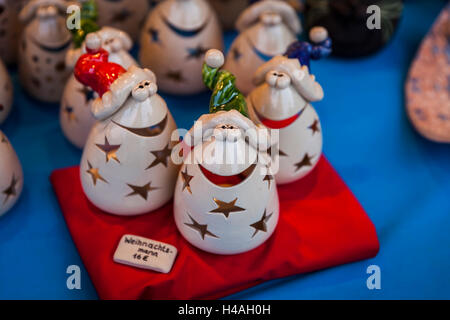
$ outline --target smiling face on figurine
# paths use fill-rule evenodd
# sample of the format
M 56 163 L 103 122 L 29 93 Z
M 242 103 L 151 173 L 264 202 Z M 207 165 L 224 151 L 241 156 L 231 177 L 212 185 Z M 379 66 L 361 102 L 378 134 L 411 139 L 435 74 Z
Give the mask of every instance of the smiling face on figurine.
M 205 0 L 166 0 L 159 4 L 150 14 L 141 35 L 140 63 L 154 71 L 158 79 L 158 85 L 161 91 L 176 94 L 193 94 L 205 90 L 202 80 L 201 69 L 205 52 L 211 48 L 221 49 L 223 45 L 222 35 L 216 15 Z
M 4 122 L 11 110 L 13 99 L 13 88 L 11 80 L 7 70 L 0 59 L 0 124 Z
M 186 157 L 185 162 L 180 172 L 175 190 L 174 207 L 175 221 L 182 235 L 193 245 L 208 252 L 219 254 L 235 254 L 245 252 L 257 247 L 267 240 L 274 231 L 278 221 L 279 213 L 278 195 L 273 178 L 267 171 L 266 164 L 262 160 L 266 156 L 263 151 L 267 149 L 267 136 L 247 118 L 235 110 L 230 110 L 202 116 L 185 138 L 186 143 L 195 147 Z M 265 137 L 258 141 L 258 137 Z
M 133 66 L 127 71 L 118 65 L 108 62 L 107 51 L 93 51 L 80 57 L 75 68 L 75 75 L 80 82 L 95 89 L 100 96 L 92 104 L 92 112 L 98 121 L 91 131 L 83 153 L 80 172 L 83 189 L 88 199 L 97 207 L 109 213 L 120 215 L 136 215 L 150 212 L 162 206 L 172 198 L 178 168 L 171 160 L 171 150 L 174 144 L 171 139 L 176 126 L 164 100 L 157 94 L 156 76 L 150 71 Z M 97 57 L 103 54 L 102 61 Z
M 20 14 L 21 21 L 27 24 L 22 35 L 19 47 L 19 72 L 21 81 L 28 93 L 37 99 L 46 102 L 58 102 L 62 95 L 65 83 L 70 74 L 70 70 L 65 66 L 65 57 L 67 52 L 71 46 L 71 35 L 67 29 L 65 17 L 68 3 L 62 0 L 32 0 L 23 8 Z
M 323 97 L 323 91 L 320 85 L 315 81 L 315 77 L 309 74 L 307 66 L 302 67 L 297 59 L 289 59 L 280 55 L 259 68 L 255 75 L 255 83 L 259 85 L 247 98 L 251 118 L 257 123 L 261 123 L 270 129 L 279 129 L 279 143 L 278 147 L 279 159 L 279 171 L 274 175 L 278 184 L 284 184 L 300 179 L 312 171 L 320 158 L 322 151 L 322 133 L 319 118 L 309 101 L 320 101 Z
M 0 130 L 0 217 L 3 215 L 14 206 L 21 194 L 23 186 L 23 174 L 21 165 L 11 144 L 5 135 Z
M 150 0 L 96 0 L 98 11 L 98 22 L 100 26 L 108 26 L 117 28 L 129 34 L 133 40 L 137 40 L 143 23 L 150 7 Z
M 299 20 L 295 11 L 290 5 L 281 1 L 266 0 L 256 3 L 245 10 L 239 18 L 236 24 L 237 28 L 240 32 L 239 36 L 234 41 L 228 54 L 224 68 L 233 73 L 236 77 L 236 85 L 244 94 L 248 94 L 254 87 L 252 81 L 252 77 L 257 68 L 269 60 L 273 57 L 284 53 L 289 45 L 296 40 L 296 34 L 300 33 L 301 27 Z
M 65 135 L 71 143 L 80 148 L 83 148 L 85 144 L 90 131 L 96 120 L 90 110 L 92 102 L 97 96 L 92 89 L 83 85 L 72 75 L 69 79 L 64 90 L 60 112 L 60 121 L 61 127 Z M 133 65 L 137 65 L 137 63 L 129 53 L 133 44 L 131 38 L 124 32 L 114 28 L 109 27 L 105 27 L 97 32 L 88 35 L 88 40 L 98 42 L 109 54 L 109 61 L 116 63 L 122 66 L 126 69 Z M 81 54 L 86 52 L 86 42 L 80 47 L 82 48 L 69 50 L 66 59 L 67 66 L 72 68 Z

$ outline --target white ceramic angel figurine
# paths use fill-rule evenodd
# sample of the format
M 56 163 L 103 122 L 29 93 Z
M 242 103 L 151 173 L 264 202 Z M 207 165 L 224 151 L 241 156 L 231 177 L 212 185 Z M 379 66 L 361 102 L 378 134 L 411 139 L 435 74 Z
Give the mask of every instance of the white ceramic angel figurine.
M 66 68 L 65 61 L 65 57 L 72 44 L 71 39 L 71 35 L 66 26 L 66 11 L 70 3 L 63 0 L 30 0 L 21 11 L 19 18 L 26 26 L 23 31 L 19 47 L 19 72 L 22 85 L 30 95 L 39 100 L 46 102 L 59 102 L 63 92 L 66 81 L 70 75 L 70 69 Z
M 148 18 L 142 33 L 140 43 L 141 47 L 139 55 L 141 64 L 155 72 L 158 79 L 158 85 L 161 91 L 173 94 L 183 95 L 197 93 L 205 90 L 202 80 L 201 69 L 205 52 L 212 48 L 223 49 L 223 41 L 221 29 L 215 13 L 205 0 L 166 0 L 157 5 Z
M 2 61 L 0 59 L 0 124 L 3 123 L 9 114 L 10 113 L 13 101 L 13 86 L 9 74 Z
M 204 74 L 205 83 L 214 93 L 223 98 L 222 103 L 216 105 L 212 102 L 209 110 L 214 113 L 202 115 L 194 126 L 187 134 L 184 140 L 188 146 L 193 147 L 192 151 L 186 156 L 175 187 L 174 210 L 176 224 L 184 238 L 196 247 L 206 251 L 218 254 L 235 254 L 245 252 L 258 247 L 270 237 L 276 228 L 279 216 L 279 203 L 277 189 L 272 177 L 267 169 L 269 162 L 265 152 L 270 144 L 270 137 L 267 130 L 256 125 L 244 115 L 246 110 L 245 99 L 241 98 L 241 94 L 234 86 L 234 78 L 227 71 L 219 70 L 225 60 L 222 53 L 216 50 L 212 50 L 207 53 Z
M 131 66 L 128 71 L 119 65 L 108 61 L 108 52 L 101 48 L 101 39 L 90 33 L 86 39 L 87 53 L 81 56 L 75 67 L 75 76 L 80 82 L 96 91 L 99 96 L 92 104 L 92 112 L 98 121 L 92 129 L 84 149 L 80 169 L 81 181 L 85 194 L 92 203 L 101 209 L 112 214 L 128 216 L 147 213 L 162 206 L 172 198 L 178 167 L 171 160 L 171 151 L 173 144 L 172 140 L 176 125 L 164 101 L 157 93 L 156 76 L 149 70 Z
M 288 4 L 282 1 L 270 0 L 265 0 L 256 3 L 246 9 L 240 16 L 236 24 L 237 29 L 240 33 L 233 43 L 227 57 L 224 68 L 228 70 L 236 76 L 236 84 L 240 91 L 247 95 L 254 87 L 252 80 L 253 75 L 258 67 L 275 56 L 283 54 L 291 43 L 295 41 L 297 36 L 301 31 L 301 25 L 298 17 L 294 9 Z
M 3 215 L 14 206 L 21 194 L 23 186 L 23 171 L 19 160 L 11 144 L 5 135 L 0 130 L 0 217 Z
M 279 171 L 275 174 L 276 183 L 281 184 L 293 182 L 305 176 L 313 170 L 321 156 L 322 150 L 322 130 L 318 115 L 310 103 L 322 100 L 324 95 L 323 90 L 319 83 L 315 81 L 315 76 L 310 74 L 307 66 L 302 66 L 298 59 L 293 59 L 283 56 L 277 56 L 257 69 L 254 79 L 257 86 L 247 98 L 250 116 L 255 122 L 264 124 L 267 128 L 279 130 L 279 143 L 277 151 L 279 158 Z
M 72 75 L 69 79 L 66 85 L 61 102 L 60 115 L 60 123 L 64 134 L 72 144 L 79 148 L 83 148 L 85 144 L 90 131 L 96 120 L 91 112 L 91 106 L 92 102 L 97 96 L 92 89 L 83 85 Z M 133 43 L 130 37 L 124 32 L 114 28 L 108 27 L 103 27 L 102 29 L 92 34 L 96 37 L 100 38 L 102 48 L 109 52 L 109 61 L 116 63 L 122 66 L 126 69 L 133 65 L 138 64 L 128 52 L 132 47 Z M 81 48 L 69 50 L 66 57 L 66 63 L 68 67 L 73 68 L 77 60 L 82 54 L 86 52 L 86 44 L 84 43 Z

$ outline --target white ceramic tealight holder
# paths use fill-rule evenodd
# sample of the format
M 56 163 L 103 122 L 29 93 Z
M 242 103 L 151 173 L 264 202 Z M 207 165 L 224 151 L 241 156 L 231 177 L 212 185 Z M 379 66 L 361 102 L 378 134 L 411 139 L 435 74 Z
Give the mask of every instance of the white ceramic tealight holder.
M 257 151 L 258 142 L 254 139 L 260 129 L 250 120 L 235 110 L 203 115 L 195 125 L 201 124 L 201 128 L 199 132 L 194 125 L 185 138 L 186 143 L 193 147 L 180 171 L 175 191 L 174 202 L 174 214 L 177 227 L 185 239 L 195 246 L 205 251 L 223 255 L 243 253 L 259 246 L 271 236 L 277 226 L 279 215 L 279 202 L 277 190 L 272 176 L 268 173 L 266 165 L 257 160 L 264 156 Z M 253 133 L 246 142 L 245 133 L 250 129 Z M 229 160 L 222 161 L 225 153 Z M 265 149 L 260 146 L 260 151 Z
M 21 5 L 24 0 L 0 0 L 0 59 L 2 59 L 4 63 L 9 65 L 17 60 L 17 52 L 18 40 L 20 32 L 20 25 L 18 19 L 19 10 Z
M 70 75 L 70 69 L 66 68 L 65 59 L 67 51 L 71 48 L 72 43 L 71 39 L 71 35 L 66 26 L 66 11 L 70 3 L 62 0 L 30 0 L 21 11 L 19 18 L 26 26 L 22 34 L 19 49 L 19 72 L 21 83 L 29 94 L 33 97 L 44 102 L 59 102 L 63 92 L 65 83 Z
M 75 67 L 75 74 L 80 82 L 86 85 L 97 86 L 96 91 L 101 96 L 92 102 L 92 112 L 98 121 L 92 129 L 84 149 L 80 166 L 80 171 L 82 186 L 87 198 L 97 207 L 111 214 L 126 216 L 143 214 L 157 209 L 167 203 L 172 197 L 179 167 L 172 162 L 171 150 L 178 141 L 173 133 L 177 128 L 164 100 L 157 93 L 156 76 L 149 70 L 132 66 L 126 71 L 118 65 L 108 62 L 107 52 L 102 63 L 95 53 L 98 48 L 89 48 L 90 53 L 82 56 Z M 107 81 L 112 81 L 108 87 L 103 87 Z
M 323 140 L 321 124 L 318 115 L 310 103 L 322 100 L 324 95 L 323 90 L 319 83 L 315 81 L 315 76 L 309 73 L 308 67 L 302 66 L 297 59 L 289 59 L 283 56 L 277 56 L 258 69 L 254 79 L 257 86 L 246 99 L 251 118 L 257 123 L 261 123 L 270 129 L 279 129 L 279 147 L 272 147 L 272 157 L 279 156 L 279 169 L 275 176 L 276 182 L 280 184 L 286 184 L 302 178 L 312 171 L 321 157 Z
M 227 57 L 224 68 L 232 73 L 236 76 L 236 85 L 242 93 L 247 94 L 254 88 L 252 80 L 253 74 L 259 66 L 268 61 L 275 56 L 284 54 L 289 45 L 295 41 L 297 36 L 301 31 L 301 24 L 296 12 L 292 6 L 283 1 L 269 0 L 265 0 L 256 3 L 246 9 L 240 16 L 236 24 L 236 28 L 240 33 L 233 43 Z
M 23 171 L 19 160 L 11 144 L 5 135 L 0 130 L 0 217 L 3 215 L 14 206 L 21 194 L 23 186 Z
M 90 88 L 81 84 L 72 73 L 67 83 L 61 100 L 60 115 L 60 123 L 64 134 L 71 143 L 79 148 L 83 148 L 85 144 L 90 131 L 96 120 L 91 112 L 91 106 L 92 102 L 98 95 Z M 129 35 L 122 31 L 111 27 L 104 27 L 96 32 L 90 37 L 91 41 L 97 41 L 94 37 L 99 38 L 103 49 L 109 52 L 109 61 L 116 63 L 122 66 L 126 69 L 133 65 L 138 64 L 128 52 L 132 47 L 133 43 Z M 85 42 L 80 49 L 69 49 L 66 58 L 66 66 L 72 69 L 80 56 L 87 51 Z
M 166 0 L 157 5 L 150 14 L 141 35 L 141 47 L 139 55 L 142 66 L 147 67 L 154 71 L 158 79 L 158 86 L 162 92 L 180 95 L 194 94 L 205 90 L 202 78 L 201 69 L 203 62 L 204 55 L 208 49 L 215 48 L 222 50 L 223 46 L 223 38 L 219 22 L 215 13 L 205 0 Z
M 9 114 L 10 113 L 13 101 L 13 86 L 9 74 L 2 61 L 0 59 L 0 124 L 3 123 Z
M 110 26 L 122 30 L 130 35 L 134 41 L 138 40 L 140 31 L 151 5 L 151 1 L 147 0 L 96 0 L 98 15 L 98 24 L 101 26 Z

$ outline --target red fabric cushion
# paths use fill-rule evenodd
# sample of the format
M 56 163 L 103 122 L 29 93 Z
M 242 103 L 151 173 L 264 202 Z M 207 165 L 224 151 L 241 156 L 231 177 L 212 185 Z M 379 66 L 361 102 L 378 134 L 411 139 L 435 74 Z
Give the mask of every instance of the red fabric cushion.
M 303 180 L 279 188 L 281 207 L 279 224 L 273 236 L 261 246 L 247 253 L 231 256 L 221 256 L 207 253 L 197 249 L 184 240 L 175 226 L 171 204 L 153 213 L 136 217 L 119 217 L 107 214 L 93 206 L 83 194 L 77 167 L 55 171 L 50 177 L 73 239 L 100 297 L 104 299 L 213 299 L 225 296 L 269 280 L 317 270 L 376 256 L 379 249 L 379 244 L 374 226 L 352 193 L 323 156 L 314 171 Z M 119 241 L 124 234 L 133 234 L 172 244 L 178 248 L 179 253 L 172 270 L 169 274 L 162 274 L 114 263 L 112 258 Z

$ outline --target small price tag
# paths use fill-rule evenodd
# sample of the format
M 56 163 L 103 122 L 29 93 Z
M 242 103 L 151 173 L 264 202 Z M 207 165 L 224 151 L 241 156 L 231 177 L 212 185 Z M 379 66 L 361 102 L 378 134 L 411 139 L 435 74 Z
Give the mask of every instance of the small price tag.
M 158 272 L 165 273 L 169 273 L 171 270 L 177 255 L 177 248 L 171 245 L 142 237 L 127 234 L 122 237 L 116 250 L 113 259 L 115 262 L 139 268 L 152 270 Z

